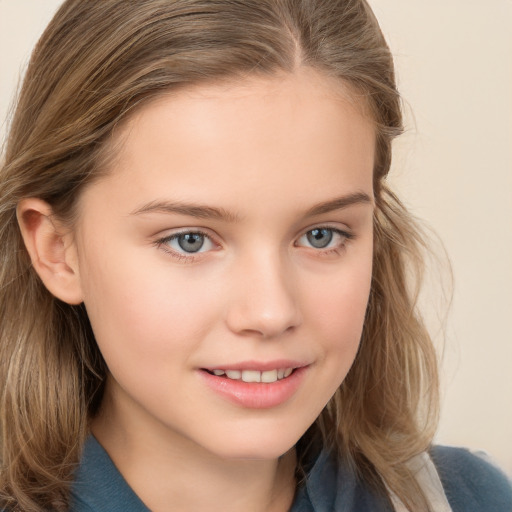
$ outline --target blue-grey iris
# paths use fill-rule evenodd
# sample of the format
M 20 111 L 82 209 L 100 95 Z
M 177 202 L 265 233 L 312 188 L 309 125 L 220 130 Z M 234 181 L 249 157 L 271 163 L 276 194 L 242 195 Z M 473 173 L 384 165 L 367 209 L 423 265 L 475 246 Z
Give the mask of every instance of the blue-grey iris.
M 315 248 L 323 248 L 327 247 L 332 240 L 333 236 L 333 230 L 325 228 L 320 229 L 314 229 L 308 232 L 307 235 L 308 242 Z
M 204 244 L 205 238 L 203 234 L 197 233 L 184 233 L 186 234 L 181 234 L 177 237 L 177 241 L 180 248 L 187 252 L 192 253 L 196 252 L 200 250 Z

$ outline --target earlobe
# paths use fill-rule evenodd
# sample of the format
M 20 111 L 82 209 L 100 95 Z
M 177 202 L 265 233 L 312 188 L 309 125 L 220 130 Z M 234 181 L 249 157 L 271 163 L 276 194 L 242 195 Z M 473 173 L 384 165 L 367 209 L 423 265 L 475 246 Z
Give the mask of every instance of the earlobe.
M 19 202 L 17 209 L 17 216 L 24 242 L 31 259 L 34 268 L 48 290 L 56 297 L 69 304 L 79 304 L 83 301 L 79 275 L 78 261 L 75 244 L 70 233 L 65 231 L 54 218 L 51 206 L 44 201 L 36 198 L 27 198 Z

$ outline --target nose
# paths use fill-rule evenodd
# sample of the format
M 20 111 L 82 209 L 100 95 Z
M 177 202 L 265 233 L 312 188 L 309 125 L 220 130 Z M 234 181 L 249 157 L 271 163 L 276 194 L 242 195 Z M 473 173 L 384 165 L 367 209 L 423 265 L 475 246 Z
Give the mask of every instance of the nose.
M 296 284 L 289 266 L 278 255 L 264 254 L 259 254 L 238 263 L 237 268 L 229 278 L 231 291 L 226 320 L 230 330 L 240 335 L 258 336 L 262 338 L 274 338 L 294 329 L 300 325 L 302 321 Z

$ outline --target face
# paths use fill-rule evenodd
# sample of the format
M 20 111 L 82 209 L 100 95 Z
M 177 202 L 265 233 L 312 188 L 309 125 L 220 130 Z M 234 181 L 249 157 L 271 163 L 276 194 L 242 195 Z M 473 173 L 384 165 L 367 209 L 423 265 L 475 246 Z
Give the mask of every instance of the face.
M 83 297 L 98 344 L 110 371 L 106 394 L 111 428 L 194 447 L 225 458 L 276 458 L 289 449 L 312 424 L 351 368 L 358 347 L 370 288 L 372 255 L 374 127 L 355 105 L 346 100 L 342 89 L 310 71 L 302 70 L 296 74 L 270 78 L 255 78 L 236 84 L 202 86 L 159 98 L 136 113 L 116 135 L 120 153 L 108 176 L 89 186 L 81 196 L 75 238 Z

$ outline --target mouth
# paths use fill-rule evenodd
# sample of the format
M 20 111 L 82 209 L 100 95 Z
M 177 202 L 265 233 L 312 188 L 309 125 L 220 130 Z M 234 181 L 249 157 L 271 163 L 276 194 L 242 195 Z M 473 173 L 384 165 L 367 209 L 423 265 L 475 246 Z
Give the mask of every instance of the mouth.
M 267 409 L 279 406 L 289 401 L 301 387 L 308 372 L 310 364 L 293 363 L 289 361 L 275 361 L 266 363 L 258 362 L 251 362 L 239 363 L 225 367 L 217 367 L 201 368 L 199 373 L 202 377 L 203 381 L 213 392 L 237 406 L 250 409 Z
M 273 383 L 285 379 L 291 375 L 297 368 L 287 367 L 285 368 L 278 368 L 270 370 L 261 371 L 248 369 L 233 370 L 223 369 L 202 369 L 212 375 L 232 380 L 242 381 L 248 383 Z

